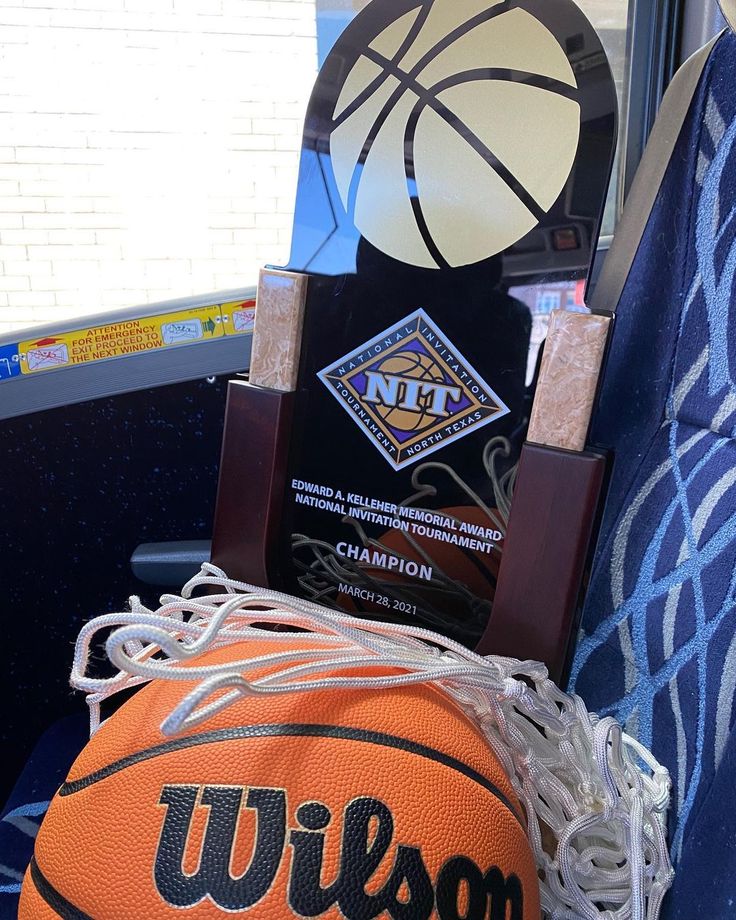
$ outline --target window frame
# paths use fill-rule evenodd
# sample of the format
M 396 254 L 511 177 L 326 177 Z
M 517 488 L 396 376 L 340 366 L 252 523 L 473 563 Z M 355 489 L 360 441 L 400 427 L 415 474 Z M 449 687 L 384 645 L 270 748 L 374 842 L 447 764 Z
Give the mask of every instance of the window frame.
M 678 54 L 682 20 L 683 0 L 630 0 L 627 45 L 627 76 L 624 93 L 624 116 L 626 127 L 622 141 L 622 180 L 619 185 L 618 213 L 619 217 L 629 191 L 655 121 L 664 93 L 679 65 Z

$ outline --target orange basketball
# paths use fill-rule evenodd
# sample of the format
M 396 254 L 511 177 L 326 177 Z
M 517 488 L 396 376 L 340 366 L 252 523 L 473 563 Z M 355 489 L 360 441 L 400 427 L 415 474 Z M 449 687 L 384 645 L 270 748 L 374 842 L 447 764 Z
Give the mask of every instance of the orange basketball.
M 412 537 L 432 560 L 435 569 L 446 572 L 455 581 L 461 582 L 479 597 L 493 596 L 499 568 L 501 551 L 498 543 L 488 555 L 476 549 L 468 549 L 449 543 L 444 543 L 421 534 Z M 487 514 L 479 507 L 472 505 L 441 508 L 436 514 L 462 520 L 469 528 L 465 535 L 469 537 L 477 536 L 478 542 L 488 543 L 487 539 L 470 528 L 495 529 Z M 394 529 L 381 537 L 380 542 L 390 549 L 419 562 L 424 562 L 426 558 L 420 557 L 403 532 Z M 378 574 L 373 569 L 372 574 Z
M 447 695 L 429 686 L 336 692 L 326 691 L 243 698 L 199 726 L 171 739 L 162 736 L 158 725 L 196 684 L 159 680 L 139 691 L 104 724 L 80 755 L 54 799 L 37 838 L 34 859 L 23 883 L 19 916 L 23 920 L 45 920 L 59 916 L 99 920 L 220 919 L 234 914 L 258 918 L 319 917 L 331 920 L 430 920 L 540 920 L 539 892 L 534 859 L 525 833 L 523 812 L 508 779 L 480 732 Z M 261 655 L 285 648 L 284 642 L 267 641 L 211 651 L 197 659 L 198 665 Z M 309 636 L 302 636 L 290 647 L 309 648 Z

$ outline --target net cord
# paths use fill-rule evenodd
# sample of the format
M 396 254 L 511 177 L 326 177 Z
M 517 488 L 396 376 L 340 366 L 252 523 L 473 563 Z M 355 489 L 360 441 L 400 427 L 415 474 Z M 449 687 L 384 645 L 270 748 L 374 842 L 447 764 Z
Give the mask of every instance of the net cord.
M 155 612 L 131 597 L 130 610 L 101 616 L 84 625 L 77 638 L 70 684 L 88 695 L 91 735 L 101 728 L 101 705 L 116 693 L 155 680 L 197 682 L 160 724 L 162 736 L 169 737 L 195 729 L 243 697 L 330 690 L 377 689 L 432 683 L 450 696 L 479 727 L 510 778 L 524 810 L 528 834 L 539 872 L 542 908 L 545 920 L 657 920 L 673 875 L 665 837 L 671 785 L 668 771 L 612 718 L 590 714 L 580 698 L 562 692 L 550 679 L 541 663 L 477 655 L 460 644 L 422 628 L 359 619 L 319 605 L 235 581 L 209 563 L 177 595 L 163 595 Z M 211 665 L 197 665 L 196 656 L 214 648 L 265 640 L 286 645 L 283 651 Z M 105 677 L 91 671 L 94 647 L 106 633 L 106 652 L 118 673 Z M 292 631 L 264 632 L 264 623 Z M 310 647 L 293 648 L 295 637 Z

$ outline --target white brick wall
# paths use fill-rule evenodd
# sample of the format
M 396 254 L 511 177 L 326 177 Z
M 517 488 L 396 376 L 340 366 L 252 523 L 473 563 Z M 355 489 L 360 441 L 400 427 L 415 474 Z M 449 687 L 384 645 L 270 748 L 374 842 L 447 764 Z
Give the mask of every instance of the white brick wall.
M 315 0 L 0 0 L 0 331 L 121 306 L 254 283 L 264 262 L 284 263 L 288 256 L 302 121 L 317 68 Z

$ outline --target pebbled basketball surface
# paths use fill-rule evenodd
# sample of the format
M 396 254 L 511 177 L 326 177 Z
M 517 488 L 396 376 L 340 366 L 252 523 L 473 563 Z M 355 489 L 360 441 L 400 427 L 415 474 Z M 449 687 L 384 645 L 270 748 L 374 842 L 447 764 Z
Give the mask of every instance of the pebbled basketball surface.
M 426 478 L 437 491 L 421 503 L 427 509 L 472 506 L 464 482 L 489 506 L 496 500 L 481 459 L 486 444 L 498 435 L 511 440 L 510 466 L 517 460 L 527 421 L 531 309 L 510 292 L 523 275 L 524 285 L 553 285 L 587 278 L 596 246 L 615 146 L 617 97 L 611 70 L 596 32 L 573 0 L 373 0 L 360 11 L 334 45 L 317 80 L 306 118 L 289 269 L 310 275 L 288 482 L 307 483 L 318 491 L 288 489 L 281 536 L 283 589 L 339 606 L 349 595 L 345 586 L 375 589 L 338 546 L 365 547 L 393 528 L 391 508 L 418 492 L 413 475 L 426 464 L 440 464 Z M 473 647 L 486 626 L 475 613 L 492 601 L 492 587 L 466 601 L 429 578 L 406 578 L 394 591 L 385 590 L 376 603 L 388 618 L 425 624 Z M 555 251 L 554 233 L 564 229 L 577 248 L 563 253 Z M 494 548 L 488 543 L 467 547 L 490 569 Z M 446 574 L 462 582 L 463 564 Z M 355 513 L 378 508 L 377 520 Z M 439 538 L 429 555 L 444 552 Z M 355 579 L 334 577 L 347 568 Z
M 132 920 L 179 917 L 212 918 L 234 913 L 263 918 L 306 916 L 360 920 L 381 916 L 415 920 L 499 917 L 526 920 L 539 919 L 539 897 L 534 862 L 523 827 L 523 814 L 508 780 L 480 733 L 449 698 L 427 687 L 341 693 L 323 692 L 241 700 L 198 728 L 172 739 L 162 738 L 157 726 L 192 685 L 154 682 L 139 692 L 109 719 L 81 754 L 53 802 L 37 839 L 35 856 L 22 888 L 20 920 L 56 917 Z M 261 648 L 237 647 L 208 653 L 197 663 L 214 663 L 283 649 L 283 643 L 264 643 Z

